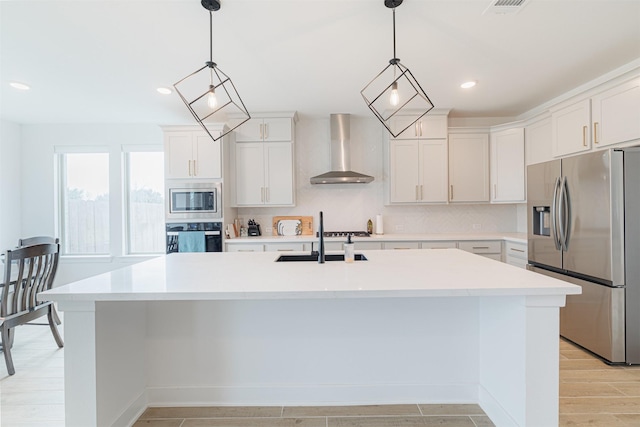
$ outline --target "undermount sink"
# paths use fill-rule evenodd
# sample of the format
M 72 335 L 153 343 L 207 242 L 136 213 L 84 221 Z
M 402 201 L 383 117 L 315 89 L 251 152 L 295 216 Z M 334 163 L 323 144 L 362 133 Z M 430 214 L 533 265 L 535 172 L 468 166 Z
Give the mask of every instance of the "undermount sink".
M 318 262 L 318 254 L 295 254 L 293 255 L 281 255 L 274 261 L 279 262 L 292 262 L 311 261 Z M 344 261 L 344 254 L 325 254 L 325 261 Z M 354 254 L 354 261 L 367 261 L 367 258 L 362 254 Z

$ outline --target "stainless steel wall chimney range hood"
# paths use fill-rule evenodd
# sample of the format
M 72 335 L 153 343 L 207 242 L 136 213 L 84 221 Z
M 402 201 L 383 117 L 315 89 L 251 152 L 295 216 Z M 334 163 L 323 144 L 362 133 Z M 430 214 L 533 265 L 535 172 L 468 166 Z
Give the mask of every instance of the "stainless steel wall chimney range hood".
M 331 171 L 311 178 L 310 184 L 338 184 L 361 183 L 369 183 L 373 181 L 374 177 L 354 172 L 350 170 L 350 114 L 330 114 L 330 121 L 331 145 Z

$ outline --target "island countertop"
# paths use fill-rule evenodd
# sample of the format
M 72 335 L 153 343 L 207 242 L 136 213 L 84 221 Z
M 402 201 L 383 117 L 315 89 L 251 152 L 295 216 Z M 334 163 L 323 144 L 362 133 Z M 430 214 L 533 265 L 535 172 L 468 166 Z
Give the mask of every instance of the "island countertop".
M 440 250 L 357 251 L 366 255 L 368 260 L 351 263 L 333 261 L 322 264 L 315 262 L 275 262 L 278 253 L 177 253 L 164 256 L 62 286 L 40 294 L 40 299 L 59 301 L 132 301 L 284 299 L 426 297 L 545 295 L 579 294 L 582 290 L 577 286 L 456 249 Z

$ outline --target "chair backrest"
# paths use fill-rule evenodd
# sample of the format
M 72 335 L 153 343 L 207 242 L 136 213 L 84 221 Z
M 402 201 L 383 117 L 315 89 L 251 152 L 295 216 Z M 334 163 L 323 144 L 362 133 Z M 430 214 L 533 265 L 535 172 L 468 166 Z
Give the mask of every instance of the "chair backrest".
M 51 243 L 55 244 L 59 243 L 59 239 L 54 237 L 46 236 L 33 236 L 35 237 L 24 238 L 18 239 L 18 248 L 39 244 Z
M 51 288 L 57 269 L 60 244 L 54 243 L 27 246 L 13 250 L 7 250 L 5 257 L 5 270 L 4 285 L 0 302 L 0 318 L 30 310 L 43 303 L 38 302 L 36 298 L 38 293 Z

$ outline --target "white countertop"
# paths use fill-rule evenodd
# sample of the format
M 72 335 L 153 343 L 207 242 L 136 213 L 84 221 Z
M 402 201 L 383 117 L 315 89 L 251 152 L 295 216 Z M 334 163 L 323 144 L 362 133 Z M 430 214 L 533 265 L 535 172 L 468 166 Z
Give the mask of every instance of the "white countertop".
M 362 251 L 369 260 L 349 264 L 341 261 L 321 263 L 313 262 L 273 262 L 280 254 L 271 252 L 259 253 L 176 253 L 154 259 L 62 286 L 40 294 L 40 298 L 58 301 L 128 301 L 282 299 L 474 296 L 529 295 L 553 295 L 580 294 L 581 287 L 456 249 L 442 250 Z
M 373 234 L 368 237 L 353 237 L 353 241 L 369 241 L 373 242 L 378 241 L 382 242 L 387 241 L 447 241 L 494 240 L 501 240 L 512 241 L 518 243 L 527 243 L 527 233 L 504 233 L 497 232 L 493 233 L 442 233 L 420 234 L 387 234 L 379 235 Z M 278 236 L 262 235 L 264 236 L 244 237 L 224 240 L 226 244 L 267 243 L 284 243 L 297 242 L 304 243 L 317 241 L 316 235 L 296 236 Z M 324 240 L 328 242 L 339 241 L 344 241 L 346 237 L 328 237 Z

